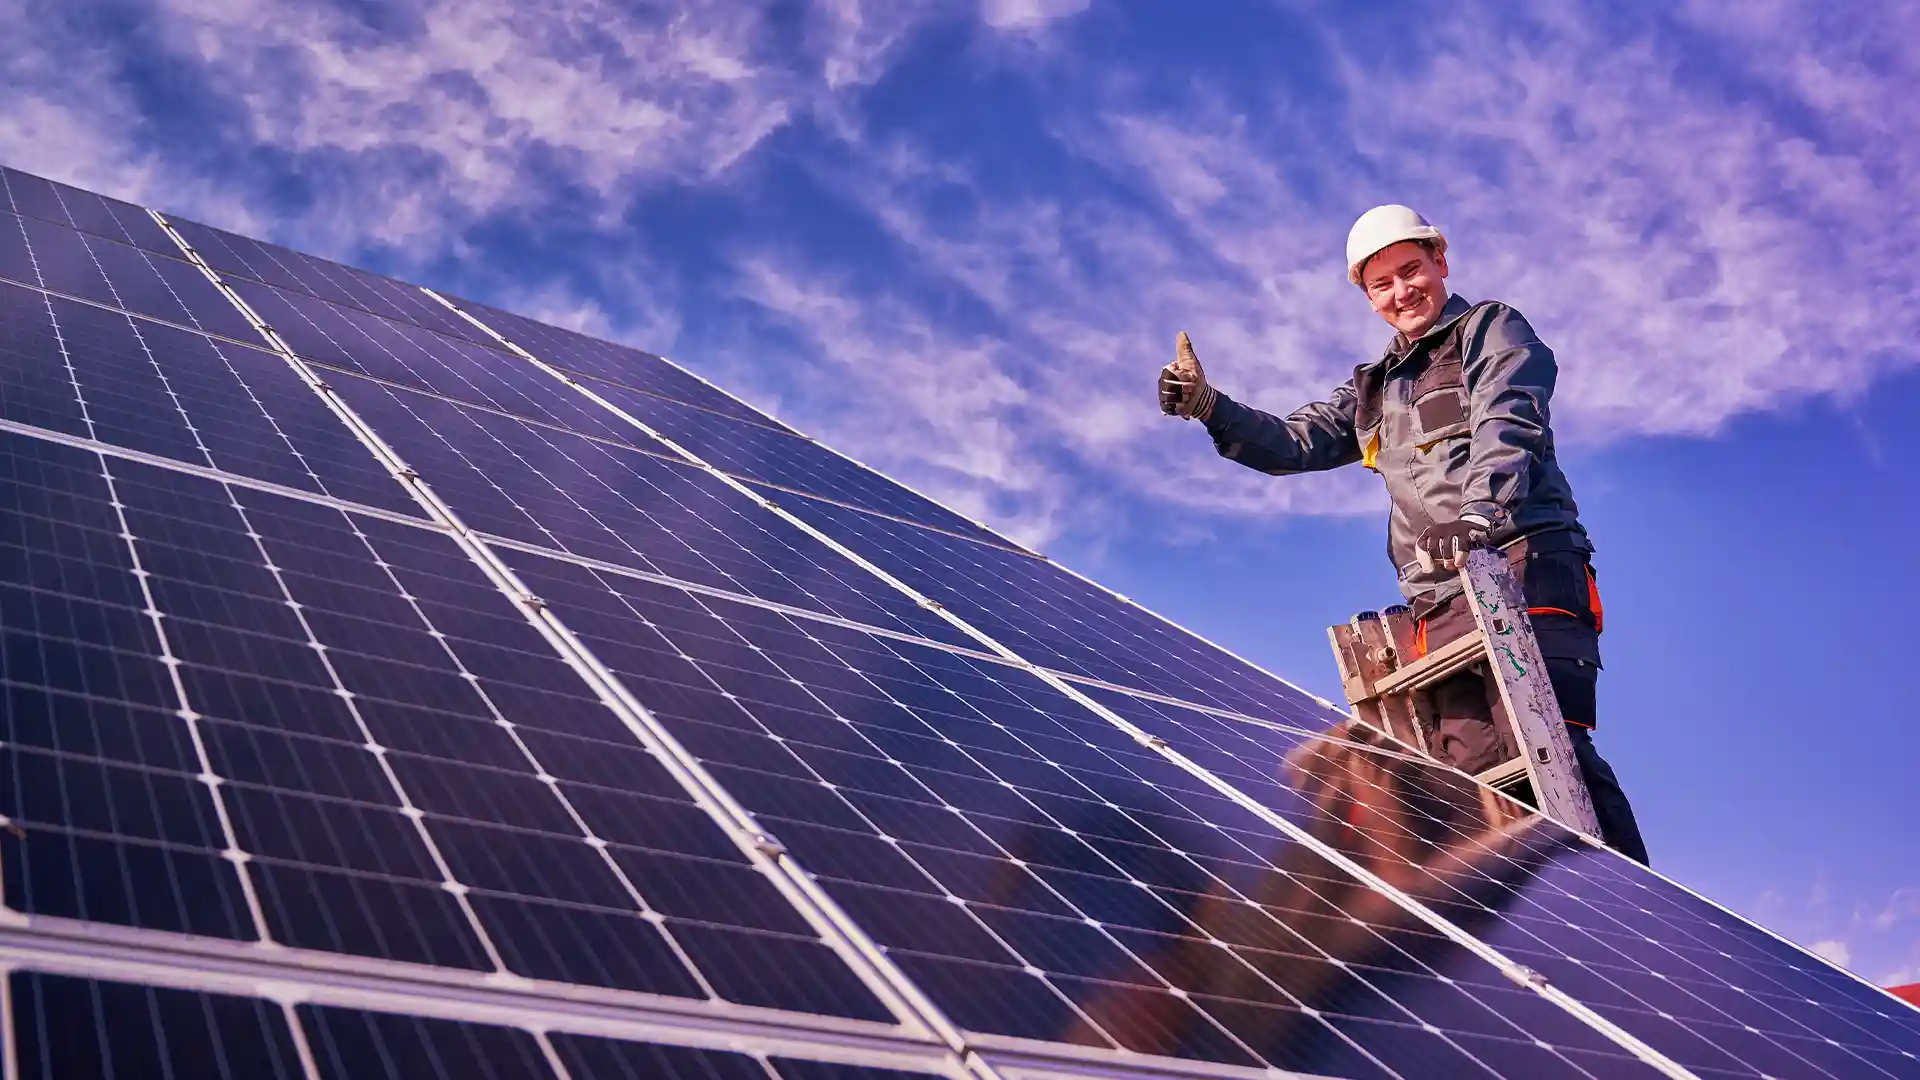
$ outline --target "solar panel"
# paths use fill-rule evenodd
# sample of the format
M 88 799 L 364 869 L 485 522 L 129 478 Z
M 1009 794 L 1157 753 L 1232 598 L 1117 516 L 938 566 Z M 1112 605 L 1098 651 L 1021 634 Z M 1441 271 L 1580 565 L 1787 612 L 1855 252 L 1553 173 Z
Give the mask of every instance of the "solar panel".
M 338 393 L 422 474 L 435 476 L 435 487 L 473 528 L 490 535 L 944 641 L 970 640 L 941 618 L 841 560 L 744 495 L 689 464 L 375 383 L 345 377 L 334 380 Z
M 146 211 L 135 205 L 0 166 L 0 192 L 8 201 L 7 209 L 18 215 L 37 218 L 172 257 L 178 254 L 178 246 Z
M 808 439 L 755 424 L 741 422 L 623 387 L 591 380 L 584 384 L 589 391 L 702 460 L 738 477 L 759 483 L 845 504 L 991 544 L 1012 547 L 1011 542 L 924 497 L 914 493 Z
M 1102 682 L 1312 728 L 1323 728 L 1341 718 L 1331 707 L 1179 627 L 1050 562 L 814 499 L 782 503 L 796 516 L 1029 660 L 1076 679 Z
M 39 219 L 6 215 L 0 230 L 18 235 L 18 244 L 9 237 L 0 276 L 71 297 L 241 341 L 254 340 L 251 325 L 191 263 L 97 237 Z
M 431 300 L 417 288 L 372 273 L 178 218 L 171 223 L 188 247 L 237 287 L 250 280 L 473 342 L 486 343 L 489 338 L 442 305 Z
M 453 300 L 456 307 L 476 317 L 493 332 L 556 367 L 591 378 L 779 430 L 790 430 L 769 416 L 660 357 L 536 321 L 470 301 Z
M 0 381 L 0 420 L 98 442 L 121 451 L 227 472 L 257 481 L 330 496 L 392 512 L 419 515 L 419 506 L 279 355 L 23 287 L 0 283 L 1 343 L 9 362 Z
M 330 369 L 354 373 L 560 429 L 657 451 L 659 446 L 614 415 L 508 353 L 298 294 L 242 281 L 235 283 L 236 291 L 301 358 Z
M 1920 1073 L 1920 1012 L 1456 773 L 1353 735 L 1329 706 L 1174 625 L 809 441 L 664 360 L 458 300 L 471 322 L 425 290 L 197 225 L 170 223 L 204 265 L 149 249 L 114 204 L 9 171 L 10 219 L 0 236 L 0 756 L 0 954 L 8 970 L 10 1076 L 953 1078 L 975 1076 L 1902 1076 Z

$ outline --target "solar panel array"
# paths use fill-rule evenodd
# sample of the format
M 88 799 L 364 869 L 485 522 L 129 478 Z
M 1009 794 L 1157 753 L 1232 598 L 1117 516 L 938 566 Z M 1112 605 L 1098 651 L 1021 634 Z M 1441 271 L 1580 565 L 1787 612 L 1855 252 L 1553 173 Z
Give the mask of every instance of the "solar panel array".
M 841 456 L 660 357 L 9 170 L 0 238 L 0 853 L 5 1077 L 898 1079 L 929 1076 L 1920 1077 L 1920 1011 L 1453 772 L 1347 735 L 1331 707 L 978 524 Z

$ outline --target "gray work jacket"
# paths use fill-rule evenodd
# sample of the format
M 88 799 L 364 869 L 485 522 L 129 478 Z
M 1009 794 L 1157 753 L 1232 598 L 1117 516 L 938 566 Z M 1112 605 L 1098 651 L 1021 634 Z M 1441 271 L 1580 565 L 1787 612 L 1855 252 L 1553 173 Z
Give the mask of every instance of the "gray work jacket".
M 1274 476 L 1326 470 L 1360 462 L 1383 477 L 1391 502 L 1387 549 L 1399 575 L 1401 591 L 1419 612 L 1459 592 L 1457 575 L 1444 570 L 1420 571 L 1414 542 L 1429 525 L 1476 513 L 1490 522 L 1490 542 L 1504 548 L 1525 537 L 1531 551 L 1565 550 L 1593 552 L 1567 481 L 1556 461 L 1548 406 L 1558 373 L 1555 358 L 1518 311 L 1497 302 L 1470 303 L 1452 294 L 1435 326 L 1411 343 L 1398 333 L 1382 358 L 1363 365 L 1325 401 L 1304 406 L 1282 419 L 1219 395 L 1206 425 L 1221 456 Z

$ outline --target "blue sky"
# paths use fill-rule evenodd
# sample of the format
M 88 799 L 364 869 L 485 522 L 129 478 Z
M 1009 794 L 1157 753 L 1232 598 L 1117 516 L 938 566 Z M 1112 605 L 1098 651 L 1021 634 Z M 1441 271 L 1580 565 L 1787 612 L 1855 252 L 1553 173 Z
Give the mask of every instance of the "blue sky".
M 1151 383 L 1182 328 L 1229 394 L 1279 412 L 1324 394 L 1389 333 L 1342 278 L 1341 239 L 1355 215 L 1380 201 L 1410 202 L 1450 232 L 1457 290 L 1516 304 L 1562 360 L 1555 429 L 1590 531 L 1609 609 L 1600 743 L 1633 795 L 1659 868 L 1882 982 L 1920 981 L 1920 725 L 1902 677 L 1911 667 L 1920 398 L 1916 278 L 1920 14 L 1894 1 L 1619 4 L 1090 3 L 1086 0 L 686 0 L 680 4 L 453 2 L 206 0 L 1 1 L 0 75 L 0 161 L 671 354 L 808 432 L 980 518 L 1321 694 L 1337 694 L 1323 626 L 1393 599 L 1378 481 L 1360 470 L 1279 482 L 1219 460 L 1198 428 L 1159 416 Z

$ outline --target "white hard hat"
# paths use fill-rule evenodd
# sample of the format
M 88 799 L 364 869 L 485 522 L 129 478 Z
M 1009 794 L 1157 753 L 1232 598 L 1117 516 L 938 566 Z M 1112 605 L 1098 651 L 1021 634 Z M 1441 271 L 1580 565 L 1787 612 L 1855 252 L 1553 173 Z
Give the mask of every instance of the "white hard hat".
M 1446 252 L 1447 242 L 1441 232 L 1415 211 L 1403 205 L 1389 204 L 1372 208 L 1359 217 L 1350 231 L 1346 247 L 1349 281 L 1358 286 L 1361 282 L 1361 269 L 1369 258 L 1393 244 L 1409 240 L 1422 240 L 1432 242 L 1440 254 Z

